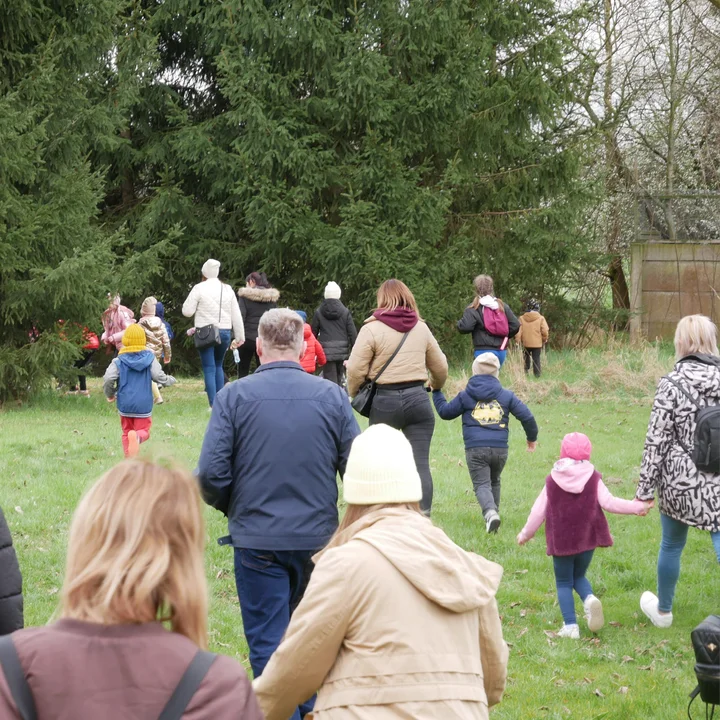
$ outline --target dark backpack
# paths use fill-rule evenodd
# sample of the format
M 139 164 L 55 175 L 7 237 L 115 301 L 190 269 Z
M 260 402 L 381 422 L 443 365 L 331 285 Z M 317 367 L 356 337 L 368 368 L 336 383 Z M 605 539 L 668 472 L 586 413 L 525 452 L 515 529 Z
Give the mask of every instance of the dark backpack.
M 21 720 L 38 720 L 33 695 L 21 666 L 11 635 L 0 636 L 0 665 L 20 716 Z M 181 720 L 189 704 L 217 656 L 209 652 L 198 650 L 172 694 L 158 720 Z
M 696 658 L 695 673 L 698 681 L 698 685 L 691 695 L 691 703 L 699 693 L 702 701 L 709 705 L 720 705 L 720 615 L 710 615 L 691 632 L 691 639 Z
M 502 301 L 498 300 L 499 307 L 495 310 L 486 306 L 483 307 L 483 321 L 486 331 L 491 335 L 501 337 L 507 337 L 509 333 L 509 323 L 503 306 Z
M 696 425 L 692 449 L 688 448 L 686 444 L 678 437 L 678 442 L 686 453 L 690 456 L 698 471 L 716 474 L 720 474 L 720 405 L 713 405 L 703 404 L 699 396 L 692 393 L 679 382 L 673 379 L 668 374 L 667 380 L 678 388 L 691 402 L 698 409 L 695 419 Z

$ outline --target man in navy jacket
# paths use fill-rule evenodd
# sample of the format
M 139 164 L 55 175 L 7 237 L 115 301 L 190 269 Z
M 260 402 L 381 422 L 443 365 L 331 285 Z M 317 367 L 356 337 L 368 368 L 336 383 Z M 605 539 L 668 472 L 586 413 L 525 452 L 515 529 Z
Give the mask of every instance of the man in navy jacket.
M 304 351 L 303 322 L 298 314 L 282 308 L 267 311 L 260 320 L 257 350 L 261 365 L 255 373 L 224 388 L 216 397 L 199 460 L 198 473 L 205 501 L 226 515 L 235 556 L 235 576 L 253 673 L 258 678 L 285 633 L 291 614 L 302 597 L 312 569 L 311 556 L 324 547 L 338 527 L 337 474 L 343 475 L 352 442 L 360 431 L 346 394 L 335 384 L 306 373 L 298 362 Z M 292 718 L 297 720 L 312 708 L 306 704 Z

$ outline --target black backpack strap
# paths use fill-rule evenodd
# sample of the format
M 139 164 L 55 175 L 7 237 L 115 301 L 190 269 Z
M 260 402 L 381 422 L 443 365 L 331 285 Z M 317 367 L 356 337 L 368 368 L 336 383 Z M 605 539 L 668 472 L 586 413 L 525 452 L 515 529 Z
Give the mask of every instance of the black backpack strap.
M 158 720 L 181 720 L 190 702 L 204 679 L 217 656 L 213 653 L 198 650 L 190 664 L 186 670 L 161 714 Z
M 0 663 L 14 702 L 22 720 L 37 720 L 37 715 L 33 697 L 22 667 L 14 644 L 10 635 L 0 636 Z
M 701 400 L 699 396 L 692 394 L 683 384 L 678 381 L 674 380 L 670 375 L 665 376 L 667 380 L 681 391 L 690 401 L 693 404 L 699 409 L 704 407 Z
M 405 342 L 410 332 L 406 332 L 403 336 L 399 344 L 391 356 L 378 373 L 374 378 L 373 382 L 377 382 L 377 381 L 397 355 Z

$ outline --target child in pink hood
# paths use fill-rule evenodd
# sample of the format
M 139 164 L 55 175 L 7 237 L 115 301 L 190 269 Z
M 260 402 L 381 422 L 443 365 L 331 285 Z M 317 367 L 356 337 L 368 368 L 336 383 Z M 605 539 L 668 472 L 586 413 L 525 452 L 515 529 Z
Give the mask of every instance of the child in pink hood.
M 573 594 L 573 588 L 583 602 L 585 615 L 590 631 L 597 632 L 605 625 L 601 602 L 594 594 L 586 575 L 596 547 L 611 547 L 613 542 L 604 511 L 620 514 L 646 515 L 653 503 L 636 500 L 625 500 L 614 497 L 602 481 L 602 477 L 590 462 L 592 446 L 588 437 L 581 433 L 571 433 L 564 437 L 561 447 L 561 459 L 555 463 L 542 491 L 534 504 L 527 522 L 517 538 L 518 544 L 523 545 L 531 538 L 545 521 L 547 553 L 553 560 L 559 604 L 565 624 L 557 634 L 561 637 L 579 638 L 579 628 L 577 623 Z

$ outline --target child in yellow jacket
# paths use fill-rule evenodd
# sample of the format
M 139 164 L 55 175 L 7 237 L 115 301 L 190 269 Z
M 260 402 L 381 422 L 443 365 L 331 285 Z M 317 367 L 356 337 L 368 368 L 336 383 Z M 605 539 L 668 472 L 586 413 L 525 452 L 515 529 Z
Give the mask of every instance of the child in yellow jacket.
M 519 317 L 520 325 L 520 330 L 516 338 L 521 344 L 524 350 L 525 372 L 529 374 L 531 359 L 535 377 L 541 377 L 541 352 L 549 337 L 549 329 L 546 319 L 540 313 L 540 305 L 536 300 L 532 300 L 527 303 L 526 312 Z

